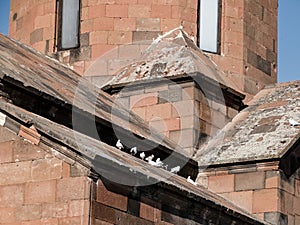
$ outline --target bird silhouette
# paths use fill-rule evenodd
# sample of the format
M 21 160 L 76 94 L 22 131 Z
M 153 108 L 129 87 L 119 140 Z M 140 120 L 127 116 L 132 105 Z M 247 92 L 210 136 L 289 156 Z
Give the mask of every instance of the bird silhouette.
M 137 153 L 137 147 L 134 147 L 130 149 L 130 153 L 134 155 L 138 154 Z
M 140 158 L 144 160 L 145 156 L 145 153 L 143 152 L 141 153 L 140 154 Z
M 180 170 L 180 166 L 175 166 L 177 167 L 171 168 L 170 172 L 173 173 L 178 173 Z
M 190 178 L 190 176 L 188 176 L 187 181 L 188 182 L 196 186 L 197 186 L 197 183 Z
M 124 147 L 120 140 L 118 138 L 117 144 L 116 142 L 116 147 L 121 150 L 121 149 L 125 148 Z

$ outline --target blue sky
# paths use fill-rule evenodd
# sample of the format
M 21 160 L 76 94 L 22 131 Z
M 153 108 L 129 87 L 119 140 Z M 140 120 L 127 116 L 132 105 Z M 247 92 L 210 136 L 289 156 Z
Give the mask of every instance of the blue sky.
M 300 72 L 298 66 L 300 63 L 300 28 L 299 24 L 300 18 L 300 0 L 279 0 L 279 46 L 278 69 L 279 81 L 281 82 L 293 80 L 300 80 Z M 0 32 L 6 34 L 7 34 L 8 30 L 9 10 L 9 0 L 0 0 Z

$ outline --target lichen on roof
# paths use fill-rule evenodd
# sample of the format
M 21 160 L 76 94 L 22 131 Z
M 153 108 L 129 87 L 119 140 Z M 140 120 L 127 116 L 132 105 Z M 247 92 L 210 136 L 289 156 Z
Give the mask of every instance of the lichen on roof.
M 140 59 L 135 59 L 134 62 L 120 69 L 115 75 L 107 84 L 103 85 L 104 90 L 110 87 L 125 85 L 132 82 L 152 80 L 164 78 L 170 79 L 180 77 L 185 77 L 195 73 L 201 74 L 221 84 L 234 89 L 234 90 L 238 90 L 238 89 L 225 73 L 222 72 L 213 61 L 208 58 L 196 45 L 192 39 L 179 27 L 172 30 L 154 40 L 143 53 L 140 57 Z
M 290 148 L 300 137 L 300 127 L 291 125 L 288 120 L 292 118 L 297 121 L 300 121 L 300 81 L 294 81 L 294 82 L 279 84 L 267 87 L 257 94 L 249 104 L 249 107 L 245 109 L 241 112 L 215 136 L 199 148 L 194 158 L 198 161 L 200 166 L 207 166 L 227 164 L 259 160 L 278 159 L 284 156 Z

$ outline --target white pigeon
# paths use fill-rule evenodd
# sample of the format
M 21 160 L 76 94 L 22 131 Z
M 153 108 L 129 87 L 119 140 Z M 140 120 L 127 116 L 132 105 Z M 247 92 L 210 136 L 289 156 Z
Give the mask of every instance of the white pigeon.
M 157 166 L 157 163 L 156 162 L 152 160 L 148 160 L 148 163 L 153 166 Z
M 157 158 L 156 161 L 156 166 L 158 167 L 162 167 L 163 166 L 163 162 L 159 159 L 161 158 Z
M 134 147 L 130 149 L 130 153 L 132 153 L 134 155 L 138 154 L 137 153 L 137 147 Z
M 295 126 L 300 126 L 300 122 L 295 121 L 294 119 L 290 118 L 289 121 L 290 125 Z
M 140 154 L 140 158 L 144 160 L 145 156 L 145 153 L 143 152 L 141 153 Z
M 190 176 L 188 176 L 187 181 L 188 182 L 196 186 L 197 186 L 197 183 L 190 178 Z
M 116 147 L 121 150 L 121 149 L 125 148 L 124 147 L 120 140 L 118 138 L 117 144 L 116 142 Z
M 148 162 L 153 160 L 154 156 L 153 154 L 149 156 L 144 160 L 148 161 Z
M 178 173 L 180 170 L 180 166 L 175 166 L 177 167 L 171 168 L 170 172 L 173 173 Z

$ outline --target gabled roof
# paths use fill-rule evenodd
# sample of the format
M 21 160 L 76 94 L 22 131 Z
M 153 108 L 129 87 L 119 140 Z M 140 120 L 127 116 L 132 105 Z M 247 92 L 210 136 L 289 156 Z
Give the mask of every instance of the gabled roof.
M 249 104 L 249 106 L 241 112 L 214 137 L 200 147 L 195 157 L 201 166 L 218 166 L 226 164 L 243 163 L 253 161 L 276 160 L 282 161 L 288 155 L 299 146 L 300 130 L 300 126 L 293 126 L 289 123 L 289 119 L 293 119 L 300 122 L 300 81 L 271 85 L 259 92 Z M 292 173 L 292 169 L 285 168 L 285 172 L 288 174 Z
M 215 222 L 224 217 L 229 221 L 234 218 L 244 224 L 259 225 L 267 225 L 268 223 L 261 221 L 242 209 L 241 209 L 220 196 L 215 194 L 200 186 L 195 186 L 182 177 L 162 169 L 150 165 L 146 162 L 116 149 L 104 143 L 77 132 L 75 136 L 73 130 L 62 125 L 35 114 L 27 111 L 0 98 L 0 108 L 2 112 L 0 112 L 0 132 L 2 127 L 20 135 L 23 126 L 31 126 L 28 130 L 33 129 L 33 138 L 38 137 L 38 141 L 33 143 L 41 147 L 51 151 L 52 154 L 62 154 L 86 167 L 90 172 L 89 176 L 95 179 L 103 178 L 108 179 L 113 183 L 117 183 L 121 184 L 125 181 L 127 185 L 139 188 L 146 189 L 145 185 L 157 185 L 157 188 L 161 188 L 166 191 L 170 191 L 187 200 L 196 201 L 201 207 L 197 212 L 198 216 L 202 215 L 214 224 Z M 213 214 L 213 210 L 218 212 L 218 218 Z M 78 139 L 81 140 L 82 145 L 78 145 Z M 168 192 L 162 194 L 168 195 Z M 197 204 L 193 207 L 199 207 Z
M 99 89 L 86 79 L 67 67 L 55 60 L 42 54 L 31 48 L 2 35 L 0 35 L 0 85 L 0 96 L 6 97 L 16 105 L 42 116 L 96 138 L 110 145 L 114 146 L 119 138 L 122 142 L 128 151 L 133 145 L 141 151 L 155 152 L 162 160 L 170 155 L 174 156 L 173 161 L 182 162 L 185 167 L 181 172 L 191 170 L 195 171 L 191 175 L 195 178 L 197 171 L 197 163 L 181 154 L 183 150 L 166 137 L 162 136 L 149 127 L 142 119 L 127 109 L 112 97 Z
M 225 73 L 222 72 L 213 61 L 208 58 L 196 45 L 192 39 L 179 27 L 172 30 L 154 40 L 143 53 L 139 59 L 135 59 L 135 62 L 132 63 L 119 70 L 112 79 L 107 84 L 103 86 L 104 91 L 105 89 L 120 87 L 132 82 L 140 83 L 138 82 L 161 80 L 162 78 L 171 79 L 175 79 L 188 77 L 203 76 L 208 80 L 215 82 L 232 90 L 233 92 L 238 94 L 238 89 Z
M 58 152 L 80 163 L 90 169 L 90 176 L 95 179 L 112 174 L 117 177 L 109 177 L 114 179 L 133 180 L 132 185 L 139 185 L 141 180 L 150 182 L 150 185 L 154 182 L 168 192 L 176 193 L 186 199 L 191 199 L 201 205 L 208 206 L 203 212 L 204 219 L 208 216 L 219 222 L 220 218 L 235 219 L 246 224 L 260 225 L 265 224 L 227 201 L 202 187 L 195 186 L 187 182 L 185 178 L 173 174 L 163 169 L 154 167 L 142 160 L 136 158 L 98 140 L 77 131 L 60 123 L 50 120 L 55 117 L 56 111 L 52 111 L 47 117 L 43 117 L 43 107 L 48 107 L 45 103 L 50 103 L 59 111 L 58 105 L 68 112 L 68 106 L 72 104 L 80 78 L 76 73 L 57 62 L 23 45 L 1 35 L 0 40 L 0 112 L 0 126 L 4 127 L 37 145 L 51 151 L 54 155 Z M 74 103 L 77 110 L 84 110 L 109 123 L 117 123 L 120 127 L 125 119 L 124 114 L 128 111 L 116 102 L 114 115 L 110 117 L 110 111 L 115 100 L 99 90 L 95 90 L 84 80 L 81 84 L 84 89 L 79 89 L 79 101 Z M 131 114 L 130 121 L 136 134 L 156 141 L 155 136 L 143 136 L 149 134 L 149 128 L 137 117 Z M 89 111 L 82 107 L 93 103 L 92 98 L 99 100 L 95 106 L 94 111 Z M 212 217 L 210 210 L 218 211 L 217 218 Z M 167 140 L 162 143 L 171 148 L 172 143 Z M 26 109 L 35 109 L 36 113 L 31 112 Z

